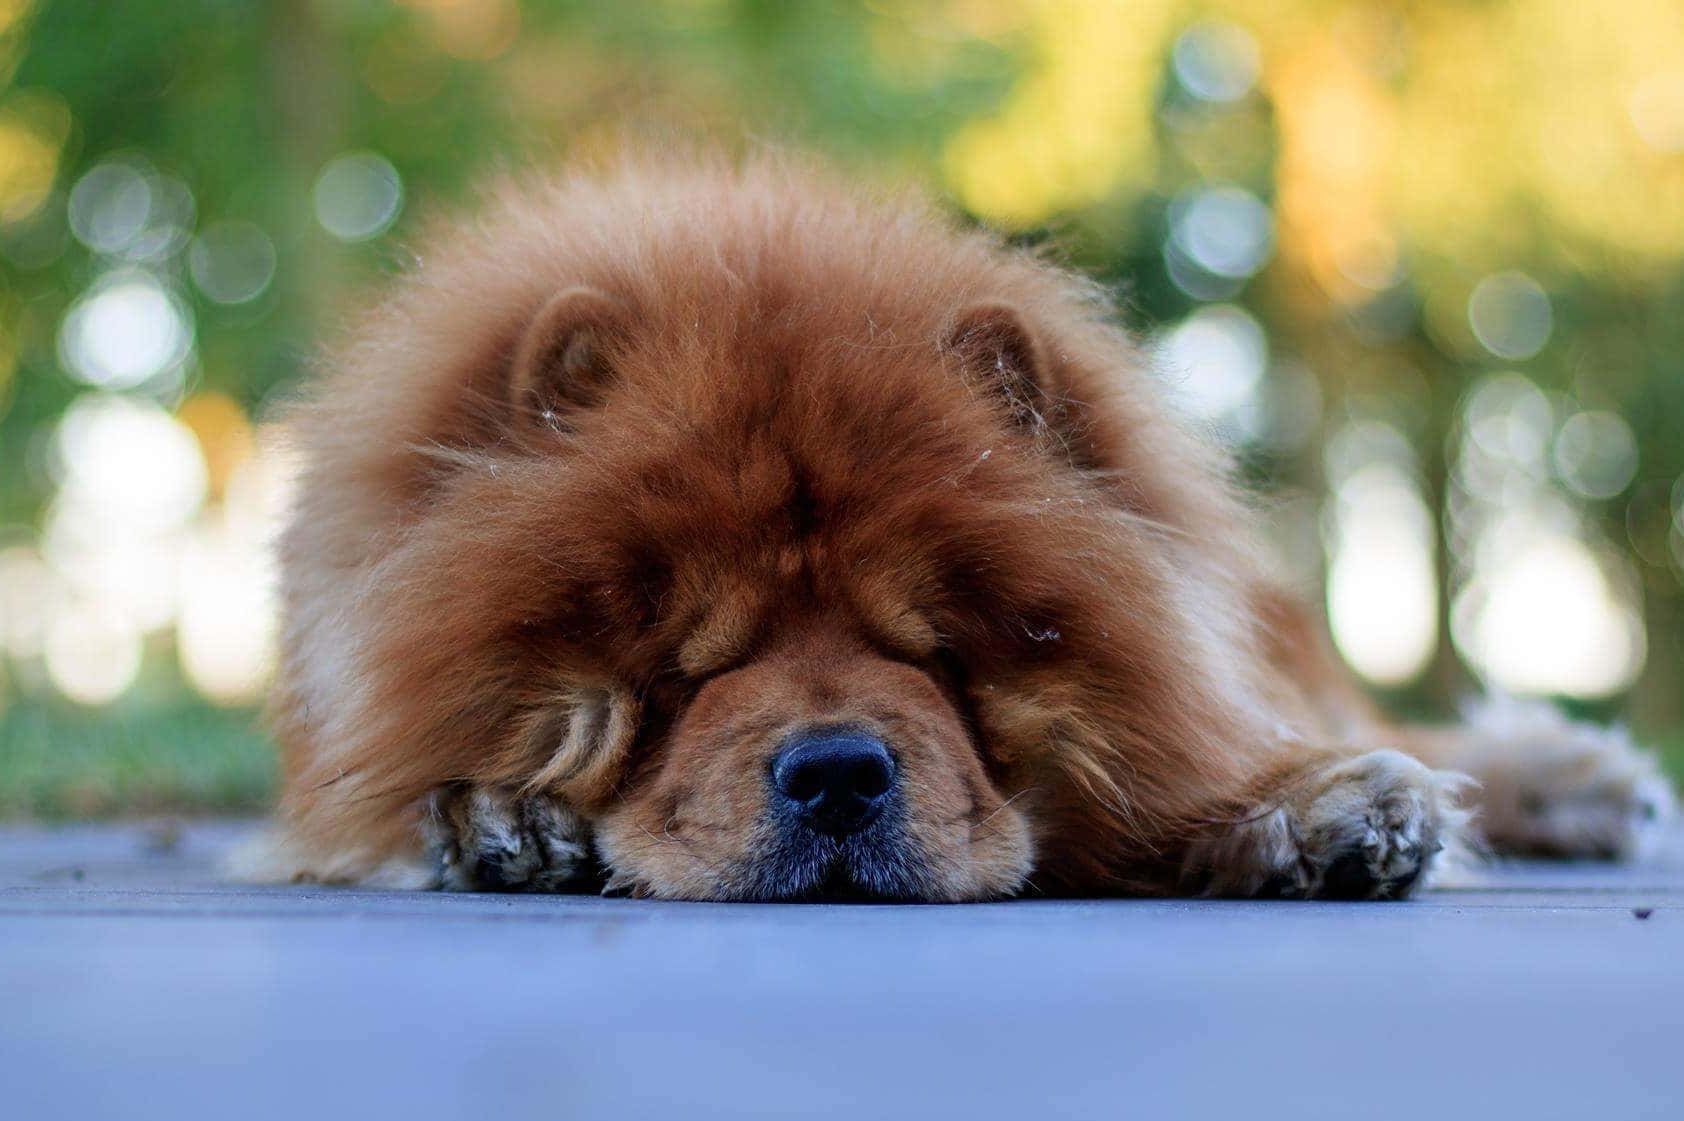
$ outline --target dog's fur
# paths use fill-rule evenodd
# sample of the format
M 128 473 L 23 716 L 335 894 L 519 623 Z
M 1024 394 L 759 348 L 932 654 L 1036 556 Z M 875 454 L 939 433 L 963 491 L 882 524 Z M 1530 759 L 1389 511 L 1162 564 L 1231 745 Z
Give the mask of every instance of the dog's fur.
M 1466 771 L 1485 784 L 1487 838 L 1495 845 L 1567 854 L 1626 855 L 1668 799 L 1652 763 L 1622 739 L 1530 710 L 1495 709 L 1466 729 L 1425 732 L 1388 727 L 1341 671 L 1306 610 L 1265 580 L 1222 458 L 1167 410 L 1142 359 L 1093 285 L 905 199 L 873 199 L 777 161 L 643 163 L 501 192 L 477 217 L 422 238 L 418 265 L 352 335 L 290 423 L 307 465 L 283 547 L 284 650 L 273 705 L 286 786 L 268 874 L 439 884 L 557 891 L 588 884 L 598 863 L 611 890 L 682 899 L 798 898 L 837 892 L 949 901 L 1045 892 L 1402 897 L 1463 832 Z M 892 814 L 857 838 L 796 844 L 768 821 L 769 759 L 794 729 L 862 727 L 891 746 L 902 782 Z

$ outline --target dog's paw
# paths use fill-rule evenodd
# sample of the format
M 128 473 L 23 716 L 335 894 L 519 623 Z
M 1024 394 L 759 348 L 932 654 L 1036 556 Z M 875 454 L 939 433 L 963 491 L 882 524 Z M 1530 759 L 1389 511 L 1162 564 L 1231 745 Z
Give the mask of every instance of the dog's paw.
M 1432 770 L 1414 758 L 1394 750 L 1377 750 L 1314 771 L 1285 807 L 1285 821 L 1295 858 L 1291 867 L 1280 869 L 1273 881 L 1280 894 L 1297 897 L 1353 900 L 1406 898 L 1419 885 L 1437 857 L 1456 838 L 1467 816 L 1456 801 L 1466 781 L 1462 776 Z
M 1187 853 L 1181 876 L 1182 888 L 1210 895 L 1271 898 L 1330 899 L 1403 899 L 1412 893 L 1431 873 L 1446 848 L 1462 848 L 1462 833 L 1469 815 L 1459 803 L 1469 781 L 1464 775 L 1432 770 L 1414 758 L 1394 750 L 1379 750 L 1356 756 L 1316 760 L 1289 778 L 1268 804 L 1203 836 Z
M 436 791 L 431 798 L 425 824 L 429 851 L 437 870 L 437 884 L 442 890 L 545 893 L 595 891 L 600 886 L 587 824 L 562 802 L 544 795 L 524 795 L 493 787 L 454 786 Z
M 1674 795 L 1655 758 L 1637 748 L 1624 730 L 1573 722 L 1545 703 L 1494 699 L 1469 713 L 1467 744 L 1455 762 L 1482 784 L 1478 825 L 1485 842 L 1497 853 L 1558 858 L 1629 859 L 1642 855 L 1661 834 L 1675 811 Z

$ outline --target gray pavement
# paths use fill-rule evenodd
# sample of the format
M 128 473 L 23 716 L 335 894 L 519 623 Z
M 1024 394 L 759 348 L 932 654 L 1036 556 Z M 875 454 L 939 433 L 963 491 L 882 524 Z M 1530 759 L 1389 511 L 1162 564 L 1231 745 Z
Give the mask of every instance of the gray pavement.
M 174 837 L 139 825 L 0 831 L 0 1118 L 614 1117 L 1105 1118 L 1684 1118 L 1684 833 L 1660 860 L 1638 867 L 1518 865 L 1491 871 L 1480 888 L 1435 892 L 1406 905 L 1053 900 L 962 906 L 668 904 L 589 898 L 437 895 L 224 884 L 217 860 L 244 827 L 200 824 Z

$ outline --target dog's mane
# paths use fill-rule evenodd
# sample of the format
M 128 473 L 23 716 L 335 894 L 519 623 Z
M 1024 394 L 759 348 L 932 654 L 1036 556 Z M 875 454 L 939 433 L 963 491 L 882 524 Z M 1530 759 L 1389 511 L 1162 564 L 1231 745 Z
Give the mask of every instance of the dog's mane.
M 780 406 L 809 439 L 831 422 L 838 455 L 871 445 L 879 513 L 861 512 L 863 523 L 885 525 L 939 481 L 947 514 L 918 524 L 1045 534 L 1044 555 L 1004 540 L 990 554 L 1006 596 L 1061 605 L 1086 616 L 1058 637 L 1058 655 L 1044 665 L 998 665 L 998 699 L 984 715 L 1004 737 L 1046 753 L 1045 827 L 1077 851 L 1066 874 L 1093 879 L 1125 853 L 1140 861 L 1200 813 L 1245 798 L 1247 781 L 1295 734 L 1278 721 L 1288 691 L 1268 673 L 1249 518 L 1228 484 L 1224 457 L 1167 410 L 1141 356 L 1095 285 L 902 193 L 861 193 L 793 160 L 630 156 L 596 172 L 502 181 L 475 204 L 472 217 L 444 216 L 414 240 L 414 265 L 322 361 L 323 375 L 288 420 L 307 465 L 300 504 L 284 541 L 287 650 L 272 707 L 288 773 L 285 812 L 303 845 L 339 853 L 337 871 L 359 875 L 406 844 L 420 795 L 443 781 L 530 779 L 519 751 L 484 750 L 509 712 L 487 700 L 520 692 L 507 665 L 455 665 L 441 640 L 514 627 L 507 606 L 556 573 L 596 563 L 589 541 L 729 497 L 729 485 L 698 466 L 677 506 L 616 491 L 579 518 L 577 552 L 516 547 L 484 511 L 504 499 L 521 515 L 520 483 L 542 467 L 507 435 L 507 367 L 527 325 L 556 291 L 588 285 L 653 327 L 638 358 L 650 370 L 746 369 L 743 407 L 803 384 L 793 370 L 942 369 L 944 334 L 964 308 L 984 301 L 1012 308 L 1039 336 L 1070 414 L 1068 425 L 1038 425 L 1029 440 L 1062 464 L 1055 480 L 1028 455 L 971 456 L 962 472 L 925 447 L 935 429 L 896 427 L 925 387 L 891 377 L 835 383 L 834 392 L 872 401 L 880 431 L 852 432 L 818 400 Z M 675 374 L 618 436 L 631 442 L 706 409 L 721 382 Z M 427 520 L 442 502 L 454 512 L 454 551 L 430 554 L 430 585 L 390 559 L 426 547 Z M 617 449 L 574 445 L 575 460 L 610 480 Z M 569 688 L 615 690 L 610 674 L 569 678 Z M 955 395 L 952 416 L 982 416 Z

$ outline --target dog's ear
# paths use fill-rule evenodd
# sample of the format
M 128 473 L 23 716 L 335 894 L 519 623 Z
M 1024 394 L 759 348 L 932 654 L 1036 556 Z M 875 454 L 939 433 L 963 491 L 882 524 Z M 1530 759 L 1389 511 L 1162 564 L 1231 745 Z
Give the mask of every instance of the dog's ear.
M 564 427 L 568 414 L 598 404 L 615 377 L 609 358 L 626 325 L 624 309 L 608 295 L 594 288 L 580 286 L 566 289 L 549 300 L 527 327 L 515 351 L 508 384 L 510 402 L 522 422 L 557 428 Z
M 1014 308 L 1002 303 L 987 300 L 963 308 L 943 337 L 943 350 L 957 358 L 964 374 L 979 388 L 997 400 L 1016 424 L 1031 428 L 1048 420 L 1053 401 L 1047 382 L 1049 371 L 1040 345 Z

